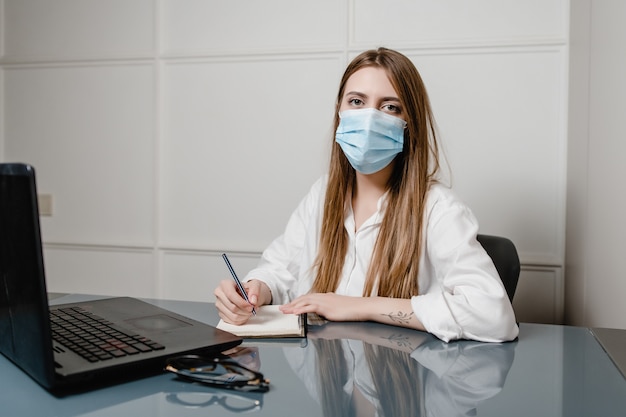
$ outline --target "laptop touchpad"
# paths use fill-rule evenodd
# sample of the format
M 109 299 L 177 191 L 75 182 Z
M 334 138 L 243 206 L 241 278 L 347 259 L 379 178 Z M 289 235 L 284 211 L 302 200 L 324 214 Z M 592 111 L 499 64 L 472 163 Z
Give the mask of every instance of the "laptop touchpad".
M 190 326 L 190 324 L 167 315 L 160 314 L 158 315 L 149 316 L 126 320 L 126 322 L 130 324 L 134 327 L 140 329 L 152 331 L 160 331 L 176 329 L 177 328 Z

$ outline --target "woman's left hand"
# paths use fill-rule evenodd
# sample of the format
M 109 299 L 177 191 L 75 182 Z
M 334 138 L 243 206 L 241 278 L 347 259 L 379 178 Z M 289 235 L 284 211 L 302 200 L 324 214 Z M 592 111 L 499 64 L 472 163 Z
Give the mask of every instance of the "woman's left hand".
M 280 307 L 282 312 L 288 314 L 314 313 L 331 321 L 371 321 L 421 330 L 425 330 L 424 325 L 416 318 L 412 309 L 411 299 L 403 299 L 384 297 L 365 297 L 338 295 L 334 293 L 312 293 L 303 295 Z
M 362 321 L 369 320 L 364 310 L 368 298 L 360 297 L 338 295 L 334 293 L 313 293 L 300 296 L 289 303 L 279 307 L 283 313 L 290 314 L 314 313 L 332 321 Z

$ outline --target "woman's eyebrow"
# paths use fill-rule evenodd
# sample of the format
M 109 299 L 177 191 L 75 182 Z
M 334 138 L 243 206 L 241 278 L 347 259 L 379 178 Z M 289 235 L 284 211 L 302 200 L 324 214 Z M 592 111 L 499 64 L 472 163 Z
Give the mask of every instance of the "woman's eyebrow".
M 352 91 L 345 93 L 344 97 L 353 96 L 357 96 L 363 98 L 368 98 L 370 97 L 366 94 L 358 91 Z M 382 97 L 380 101 L 384 102 L 391 101 L 400 103 L 400 99 L 396 96 L 388 96 L 386 97 Z
M 346 92 L 344 96 L 356 96 L 364 98 L 365 98 L 369 97 L 365 94 L 361 92 L 355 91 Z

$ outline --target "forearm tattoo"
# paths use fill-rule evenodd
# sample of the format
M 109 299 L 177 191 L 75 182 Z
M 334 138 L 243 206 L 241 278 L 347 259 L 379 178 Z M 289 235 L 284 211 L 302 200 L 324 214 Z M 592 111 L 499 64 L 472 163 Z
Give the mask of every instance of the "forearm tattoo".
M 395 323 L 402 324 L 409 324 L 411 319 L 414 314 L 413 312 L 408 313 L 400 311 L 396 312 L 392 312 L 387 314 L 382 314 L 385 316 Z

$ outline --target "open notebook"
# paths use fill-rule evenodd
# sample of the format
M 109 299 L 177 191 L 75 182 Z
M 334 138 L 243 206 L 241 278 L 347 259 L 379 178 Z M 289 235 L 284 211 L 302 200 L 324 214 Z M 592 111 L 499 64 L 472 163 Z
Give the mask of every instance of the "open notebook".
M 218 323 L 217 328 L 244 338 L 302 338 L 306 337 L 307 327 L 307 318 L 306 314 L 299 315 L 287 314 L 283 314 L 279 309 L 279 305 L 265 305 L 257 308 L 257 316 L 252 316 L 246 324 L 242 325 L 235 325 L 227 323 L 222 320 Z

